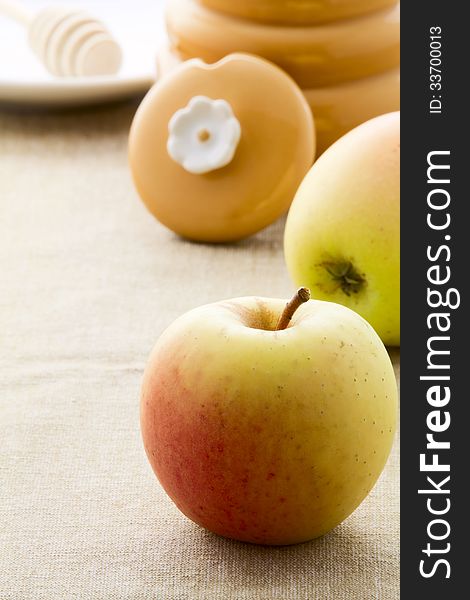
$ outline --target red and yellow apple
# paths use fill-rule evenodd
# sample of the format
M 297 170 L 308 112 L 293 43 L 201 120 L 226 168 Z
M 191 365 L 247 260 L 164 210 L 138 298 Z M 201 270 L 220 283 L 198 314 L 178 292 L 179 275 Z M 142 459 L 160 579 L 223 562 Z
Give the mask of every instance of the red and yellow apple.
M 290 208 L 286 225 L 284 243 L 286 263 L 295 283 L 308 285 L 314 297 L 343 304 L 356 311 L 369 321 L 387 346 L 400 344 L 400 123 L 399 112 L 379 116 L 364 123 L 338 140 L 318 159 L 304 179 Z
M 293 544 L 320 536 L 343 521 L 369 493 L 383 468 L 390 451 L 396 424 L 397 387 L 389 356 L 373 328 L 356 313 L 338 304 L 311 300 L 301 304 L 305 290 L 286 306 L 285 300 L 251 297 L 227 300 L 197 308 L 181 316 L 160 337 L 150 357 L 144 376 L 141 400 L 141 427 L 146 454 L 163 488 L 186 516 L 209 530 L 226 537 L 262 544 Z

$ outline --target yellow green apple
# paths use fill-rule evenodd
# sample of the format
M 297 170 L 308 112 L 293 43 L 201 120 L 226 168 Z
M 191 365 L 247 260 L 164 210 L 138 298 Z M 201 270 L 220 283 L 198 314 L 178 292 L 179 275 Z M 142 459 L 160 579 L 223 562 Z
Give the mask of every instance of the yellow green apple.
M 143 379 L 141 402 L 141 428 L 147 457 L 164 490 L 187 517 L 218 535 L 259 544 L 293 544 L 320 536 L 343 521 L 368 494 L 385 465 L 392 443 L 396 423 L 397 391 L 393 368 L 384 346 L 372 327 L 356 313 L 338 304 L 308 299 L 308 290 L 300 289 L 292 301 L 255 297 L 237 298 L 203 306 L 182 315 L 161 335 L 150 357 Z
M 400 155 L 400 126 L 399 111 L 380 116 L 364 123 L 341 138 L 320 157 L 303 180 L 289 211 L 284 238 L 285 259 L 294 282 L 309 286 L 315 298 L 337 302 L 356 311 L 369 321 L 386 345 L 400 345 Z

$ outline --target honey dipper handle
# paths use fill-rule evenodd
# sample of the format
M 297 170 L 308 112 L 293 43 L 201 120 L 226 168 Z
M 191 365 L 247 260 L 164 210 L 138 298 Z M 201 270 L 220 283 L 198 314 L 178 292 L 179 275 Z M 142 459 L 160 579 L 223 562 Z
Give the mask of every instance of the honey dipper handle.
M 27 25 L 31 22 L 32 18 L 31 13 L 17 2 L 13 0 L 0 0 L 0 14 L 3 14 L 23 24 Z

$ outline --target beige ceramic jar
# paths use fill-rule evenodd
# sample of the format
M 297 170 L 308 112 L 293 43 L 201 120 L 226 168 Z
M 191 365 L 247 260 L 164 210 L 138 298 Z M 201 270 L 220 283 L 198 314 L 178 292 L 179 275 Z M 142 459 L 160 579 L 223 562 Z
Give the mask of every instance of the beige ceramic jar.
M 400 59 L 400 42 L 399 38 L 400 16 L 399 5 L 352 19 L 338 21 L 324 25 L 295 27 L 267 25 L 231 17 L 208 9 L 193 0 L 170 0 L 167 5 L 166 17 L 167 29 L 172 49 L 183 59 L 200 58 L 209 63 L 219 60 L 228 54 L 241 51 L 261 56 L 277 64 L 293 77 L 300 87 L 307 89 L 337 84 L 372 75 L 397 67 Z

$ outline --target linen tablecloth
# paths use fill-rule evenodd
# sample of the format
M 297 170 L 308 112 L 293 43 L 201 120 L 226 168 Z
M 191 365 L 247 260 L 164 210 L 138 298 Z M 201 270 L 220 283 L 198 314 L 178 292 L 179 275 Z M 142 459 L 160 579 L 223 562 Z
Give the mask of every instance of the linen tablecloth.
M 146 211 L 133 188 L 127 162 L 127 133 L 137 103 L 58 113 L 0 112 L 0 600 L 136 599 L 299 600 L 398 600 L 399 496 L 398 436 L 386 469 L 369 497 L 345 522 L 323 538 L 297 546 L 269 548 L 229 541 L 205 531 L 182 516 L 160 487 L 146 459 L 139 432 L 139 390 L 146 359 L 159 333 L 181 313 L 203 303 L 244 295 L 289 297 L 294 290 L 282 258 L 283 219 L 250 239 L 237 244 L 216 246 L 184 242 L 156 222 Z M 398 351 L 392 351 L 392 357 L 398 374 Z

